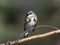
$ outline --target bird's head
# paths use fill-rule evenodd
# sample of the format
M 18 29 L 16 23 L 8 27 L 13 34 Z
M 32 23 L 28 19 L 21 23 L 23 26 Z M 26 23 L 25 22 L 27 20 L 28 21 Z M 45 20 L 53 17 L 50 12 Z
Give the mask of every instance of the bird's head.
M 30 11 L 26 14 L 28 14 L 26 18 L 26 22 L 30 25 L 32 26 L 36 24 L 37 22 L 37 15 L 32 11 Z
M 27 15 L 31 15 L 35 13 L 33 11 L 29 11 L 27 14 Z

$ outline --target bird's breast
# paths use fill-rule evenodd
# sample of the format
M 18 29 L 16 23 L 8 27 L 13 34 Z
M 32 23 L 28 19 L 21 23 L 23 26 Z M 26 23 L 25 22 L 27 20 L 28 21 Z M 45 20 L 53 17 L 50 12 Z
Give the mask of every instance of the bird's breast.
M 29 26 L 33 26 L 37 23 L 32 21 L 28 23 Z

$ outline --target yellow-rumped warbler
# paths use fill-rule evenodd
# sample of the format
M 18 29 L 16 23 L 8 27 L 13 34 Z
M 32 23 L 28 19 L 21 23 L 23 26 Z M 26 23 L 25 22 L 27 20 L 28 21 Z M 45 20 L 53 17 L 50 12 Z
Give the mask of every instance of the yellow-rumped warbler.
M 37 16 L 33 11 L 29 11 L 26 16 L 25 19 L 24 27 L 24 31 L 29 30 L 30 30 L 30 28 L 34 27 L 34 29 L 32 29 L 33 33 L 34 32 L 37 22 Z M 28 37 L 28 33 L 27 31 L 24 35 L 24 37 Z

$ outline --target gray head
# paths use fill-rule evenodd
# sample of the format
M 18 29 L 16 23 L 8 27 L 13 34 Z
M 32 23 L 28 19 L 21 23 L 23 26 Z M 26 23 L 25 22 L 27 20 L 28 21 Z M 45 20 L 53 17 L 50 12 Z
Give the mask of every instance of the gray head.
M 33 11 L 29 11 L 27 14 L 30 15 L 35 13 Z

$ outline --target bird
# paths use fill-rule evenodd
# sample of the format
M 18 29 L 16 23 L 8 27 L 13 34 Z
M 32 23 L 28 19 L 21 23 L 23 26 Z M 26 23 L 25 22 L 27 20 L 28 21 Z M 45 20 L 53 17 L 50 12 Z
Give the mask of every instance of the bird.
M 33 11 L 29 11 L 29 13 L 28 11 L 24 20 L 25 21 L 24 24 L 24 31 L 29 30 L 33 27 L 34 27 L 32 30 L 32 32 L 34 32 L 37 24 L 37 16 Z M 27 31 L 24 35 L 24 39 L 26 37 L 28 37 L 29 33 Z

